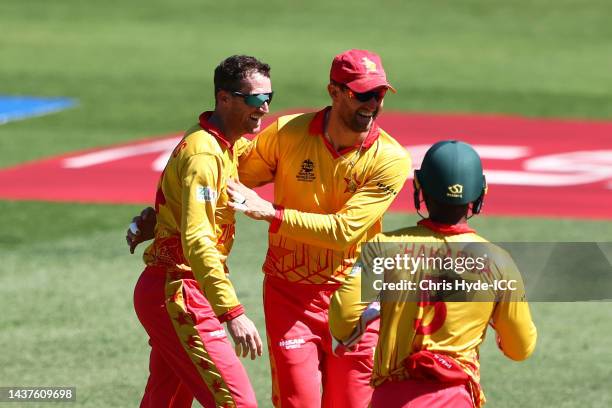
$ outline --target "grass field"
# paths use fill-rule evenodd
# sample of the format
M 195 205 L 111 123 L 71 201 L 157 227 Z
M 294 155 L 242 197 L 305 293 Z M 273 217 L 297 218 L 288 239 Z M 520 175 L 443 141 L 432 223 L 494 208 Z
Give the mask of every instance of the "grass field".
M 184 1 L 84 1 L 2 0 L 0 8 L 0 94 L 15 94 L 76 97 L 81 105 L 66 112 L 0 126 L 0 167 L 59 153 L 181 130 L 193 122 L 196 113 L 210 107 L 212 69 L 223 58 L 234 53 L 250 53 L 273 65 L 274 110 L 326 105 L 325 85 L 332 56 L 346 48 L 371 48 L 382 55 L 390 79 L 400 92 L 386 99 L 386 109 L 428 112 L 486 112 L 612 120 L 612 45 L 612 3 L 601 0 L 519 1 L 494 4 L 483 0 L 422 2 L 389 0 L 379 2 L 269 1 L 263 3 Z M 76 385 L 79 401 L 65 406 L 122 407 L 137 406 L 146 378 L 148 351 L 145 334 L 133 313 L 131 293 L 142 266 L 138 256 L 129 256 L 123 240 L 125 226 L 139 207 L 0 202 L 0 385 Z M 533 312 L 540 336 L 535 356 L 523 363 L 511 363 L 497 351 L 490 337 L 482 349 L 482 380 L 491 407 L 612 407 L 612 356 L 607 339 L 612 334 L 611 303 L 534 303 Z M 567 220 L 499 218 L 477 217 L 473 224 L 489 239 L 503 241 L 612 241 L 612 222 Z M 265 226 L 239 218 L 237 245 L 230 261 L 239 296 L 262 331 L 260 265 L 263 259 Z M 246 364 L 262 406 L 269 406 L 269 371 L 267 359 Z M 385 225 L 388 230 L 414 222 L 414 215 L 388 214 Z

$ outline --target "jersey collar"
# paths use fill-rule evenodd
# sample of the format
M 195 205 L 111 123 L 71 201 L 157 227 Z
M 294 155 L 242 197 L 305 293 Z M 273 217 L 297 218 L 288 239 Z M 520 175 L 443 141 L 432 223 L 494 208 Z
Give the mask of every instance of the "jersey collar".
M 215 137 L 219 142 L 223 146 L 224 146 L 230 150 L 233 148 L 233 143 L 230 143 L 220 129 L 219 129 L 213 124 L 209 120 L 209 119 L 213 113 L 212 111 L 207 111 L 202 113 L 199 117 L 199 124 L 201 128 Z
M 309 133 L 312 135 L 321 137 L 324 143 L 334 158 L 337 158 L 351 151 L 360 147 L 361 143 L 351 147 L 349 147 L 336 151 L 324 135 L 325 129 L 325 118 L 329 113 L 331 109 L 331 105 L 317 112 L 316 113 L 310 123 L 309 128 Z M 371 127 L 369 132 L 363 144 L 363 150 L 366 150 L 371 147 L 378 138 L 380 134 L 380 128 L 375 121 Z
M 435 232 L 445 235 L 455 235 L 467 233 L 475 233 L 476 231 L 470 227 L 467 223 L 456 224 L 452 225 L 440 223 L 435 222 L 428 218 L 427 219 L 423 219 L 418 222 L 417 225 L 425 227 Z

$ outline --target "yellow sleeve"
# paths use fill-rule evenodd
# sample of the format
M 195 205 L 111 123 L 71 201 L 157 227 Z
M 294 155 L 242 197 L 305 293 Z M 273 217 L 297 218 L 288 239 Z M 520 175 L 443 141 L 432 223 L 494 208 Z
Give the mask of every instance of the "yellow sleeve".
M 275 174 L 279 155 L 278 138 L 278 121 L 275 121 L 255 137 L 250 143 L 247 149 L 244 149 L 239 156 L 239 178 L 242 183 L 250 188 L 256 187 L 273 181 Z
M 532 320 L 528 302 L 526 301 L 524 285 L 520 274 L 513 261 L 509 260 L 504 268 L 504 278 L 509 279 L 516 280 L 516 290 L 506 293 L 502 300 L 496 304 L 492 318 L 492 322 L 498 336 L 498 345 L 502 352 L 508 357 L 513 360 L 520 361 L 529 357 L 535 348 L 537 337 L 537 331 L 535 325 Z
M 378 220 L 382 217 L 407 179 L 410 168 L 410 159 L 407 153 L 394 157 L 390 157 L 373 176 L 357 189 L 354 194 L 336 214 L 321 214 L 301 212 L 293 209 L 283 209 L 282 218 L 278 232 L 286 236 L 299 236 L 300 240 L 308 244 L 327 247 L 333 250 L 343 250 L 352 245 Z
M 215 313 L 219 317 L 240 306 L 234 289 L 225 272 L 216 248 L 215 215 L 217 200 L 223 179 L 221 159 L 209 154 L 198 154 L 189 157 L 180 172 L 182 184 L 182 216 L 181 235 L 183 252 L 191 267 L 194 275 Z
M 362 314 L 371 302 L 378 300 L 379 293 L 375 291 L 373 286 L 362 287 L 363 282 L 370 284 L 373 280 L 371 275 L 369 280 L 367 275 L 373 273 L 371 268 L 373 260 L 378 250 L 378 244 L 370 242 L 363 249 L 359 259 L 353 266 L 351 272 L 346 278 L 342 285 L 335 291 L 332 297 L 329 310 L 329 324 L 331 333 L 333 337 L 342 342 L 348 339 L 353 333 L 357 325 Z M 362 280 L 365 275 L 367 277 Z
M 329 310 L 329 324 L 332 336 L 340 341 L 344 341 L 350 337 L 358 323 L 360 316 L 368 305 L 368 302 L 361 302 L 361 271 L 358 262 L 353 267 L 351 274 L 347 277 L 341 287 L 335 291 L 332 297 Z

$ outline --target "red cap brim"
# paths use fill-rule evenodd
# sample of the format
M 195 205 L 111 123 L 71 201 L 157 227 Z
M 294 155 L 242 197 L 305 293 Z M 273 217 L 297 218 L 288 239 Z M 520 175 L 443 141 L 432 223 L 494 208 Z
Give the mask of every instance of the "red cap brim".
M 394 93 L 397 93 L 396 89 L 388 83 L 385 77 L 381 76 L 374 77 L 372 76 L 368 76 L 366 77 L 360 78 L 345 84 L 348 87 L 355 92 L 361 93 L 370 91 L 377 88 L 382 87 L 386 87 Z

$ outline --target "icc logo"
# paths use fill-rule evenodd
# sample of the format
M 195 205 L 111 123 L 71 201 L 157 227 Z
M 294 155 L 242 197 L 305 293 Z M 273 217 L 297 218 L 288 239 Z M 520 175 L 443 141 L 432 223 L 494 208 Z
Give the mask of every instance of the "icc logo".
M 460 184 L 453 184 L 455 185 L 448 186 L 448 190 L 447 195 L 451 197 L 460 198 L 462 197 L 463 190 L 463 186 Z
M 299 181 L 305 181 L 309 182 L 313 181 L 316 177 L 315 178 L 314 168 L 315 166 L 312 160 L 307 159 L 302 162 L 299 171 L 295 178 Z
M 313 171 L 314 169 L 314 164 L 311 160 L 307 159 L 305 160 L 304 160 L 301 166 L 301 170 L 306 173 L 309 173 Z

